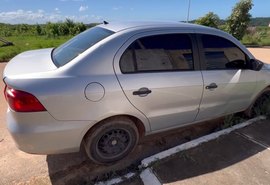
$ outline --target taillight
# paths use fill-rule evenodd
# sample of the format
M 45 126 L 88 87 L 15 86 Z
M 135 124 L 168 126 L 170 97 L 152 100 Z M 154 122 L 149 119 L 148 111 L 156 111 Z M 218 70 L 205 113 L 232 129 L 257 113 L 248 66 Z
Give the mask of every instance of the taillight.
M 11 109 L 17 112 L 33 112 L 46 111 L 46 109 L 44 107 L 35 96 L 29 93 L 11 88 L 7 86 L 5 88 L 5 96 L 8 103 Z

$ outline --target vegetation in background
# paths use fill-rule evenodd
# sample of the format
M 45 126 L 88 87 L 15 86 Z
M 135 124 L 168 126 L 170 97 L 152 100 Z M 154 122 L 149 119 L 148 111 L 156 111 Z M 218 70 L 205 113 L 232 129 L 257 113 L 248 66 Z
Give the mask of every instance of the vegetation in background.
M 41 25 L 37 24 L 38 25 L 19 24 L 15 25 L 7 24 L 0 23 L 0 38 L 2 38 L 13 43 L 15 45 L 13 46 L 2 47 L 6 44 L 0 42 L 0 62 L 7 61 L 14 57 L 16 55 L 24 51 L 43 48 L 47 48 L 56 47 L 65 42 L 69 39 L 85 30 L 90 27 L 97 25 L 95 24 L 86 25 L 84 24 L 75 22 L 69 19 L 66 19 L 65 22 L 53 23 L 49 22 Z
M 194 22 L 197 24 L 198 24 L 210 27 L 218 28 L 218 27 L 220 24 L 220 19 L 218 15 L 213 13 L 214 12 L 209 12 L 209 13 L 202 17 L 201 17 Z
M 219 15 L 212 13 L 214 12 L 210 12 L 204 16 L 195 21 L 196 24 L 198 24 L 211 27 L 218 28 L 222 30 L 226 31 L 231 34 L 238 39 L 241 40 L 245 34 L 250 22 L 251 18 L 251 16 L 249 12 L 251 9 L 253 5 L 251 0 L 240 0 L 235 6 L 232 11 L 231 15 L 228 17 L 226 21 L 221 21 L 218 16 Z
M 66 36 L 73 36 L 87 29 L 86 25 L 82 23 L 76 23 L 69 19 L 66 19 L 65 22 L 53 23 L 49 22 L 45 24 L 41 25 L 38 24 L 36 25 L 20 24 L 14 25 L 0 23 L 0 37 L 21 36 L 46 36 L 49 38 L 53 37 Z
M 254 27 L 261 26 L 265 26 L 263 27 L 267 26 L 268 27 L 270 23 L 270 17 L 259 17 L 255 18 L 251 18 L 250 25 L 250 26 Z
M 265 26 L 259 26 L 257 27 L 251 27 L 247 29 L 247 32 L 242 39 L 242 43 L 246 45 L 266 46 L 270 46 L 270 28 Z
M 228 32 L 238 39 L 242 41 L 243 44 L 250 46 L 270 46 L 270 26 L 269 28 L 270 21 L 270 17 L 266 18 L 251 18 L 251 15 L 249 13 L 253 5 L 251 0 L 240 0 L 235 6 L 232 11 L 231 15 L 225 20 L 219 19 L 218 15 L 212 12 L 210 12 L 204 16 L 196 20 L 192 21 L 194 23 L 206 26 L 217 28 L 222 30 Z
M 245 34 L 250 22 L 251 14 L 248 12 L 252 9 L 253 3 L 252 5 L 252 0 L 241 0 L 240 2 L 236 4 L 236 5 L 233 9 L 231 14 L 228 18 L 226 22 L 227 27 L 227 31 L 235 37 L 240 40 L 242 39 Z

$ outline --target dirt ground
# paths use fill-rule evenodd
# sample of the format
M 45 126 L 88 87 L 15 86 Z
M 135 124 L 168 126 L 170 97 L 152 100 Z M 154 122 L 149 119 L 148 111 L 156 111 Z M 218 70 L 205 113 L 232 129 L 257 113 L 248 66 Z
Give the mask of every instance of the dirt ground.
M 0 157 L 0 172 L 1 176 L 0 181 L 0 185 L 13 184 L 82 184 L 92 182 L 100 178 L 114 176 L 117 174 L 125 173 L 126 171 L 135 170 L 140 161 L 144 158 L 171 147 L 182 143 L 192 139 L 206 134 L 215 130 L 222 122 L 222 120 L 217 120 L 205 123 L 199 124 L 195 126 L 180 129 L 160 134 L 147 137 L 141 141 L 136 150 L 129 156 L 116 165 L 108 166 L 104 166 L 96 165 L 86 159 L 84 152 L 70 154 L 52 155 L 35 155 L 27 154 L 18 150 L 14 144 L 6 128 L 6 112 L 7 106 L 3 95 L 4 85 L 1 80 L 0 85 L 1 92 L 0 99 Z M 260 60 L 270 63 L 270 49 L 252 48 L 249 50 Z M 2 73 L 6 63 L 0 63 L 0 73 Z M 122 169 L 124 171 L 117 172 Z
M 268 48 L 248 48 L 251 53 L 258 59 L 262 61 L 270 64 L 270 49 Z

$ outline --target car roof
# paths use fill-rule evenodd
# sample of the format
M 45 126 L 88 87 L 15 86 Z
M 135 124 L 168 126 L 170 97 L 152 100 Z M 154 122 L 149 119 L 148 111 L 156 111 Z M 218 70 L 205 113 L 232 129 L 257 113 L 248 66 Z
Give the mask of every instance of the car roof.
M 105 22 L 102 24 L 98 26 L 101 27 L 108 29 L 112 31 L 117 32 L 128 29 L 136 29 L 136 27 L 139 31 L 141 29 L 154 28 L 188 28 L 190 29 L 195 28 L 208 29 L 212 29 L 207 27 L 199 25 L 186 23 L 180 22 L 113 22 L 107 23 L 109 22 Z
M 235 38 L 231 35 L 221 30 L 213 28 L 200 25 L 181 22 L 168 22 L 170 21 L 162 22 L 154 22 L 156 21 L 149 22 L 145 21 L 141 22 L 108 22 L 104 21 L 104 23 L 97 26 L 113 31 L 114 32 L 119 32 L 123 30 L 137 31 L 155 29 L 175 29 L 192 30 L 199 34 L 211 34 L 223 37 L 233 42 L 244 51 L 248 54 L 250 58 L 254 58 L 252 54 Z

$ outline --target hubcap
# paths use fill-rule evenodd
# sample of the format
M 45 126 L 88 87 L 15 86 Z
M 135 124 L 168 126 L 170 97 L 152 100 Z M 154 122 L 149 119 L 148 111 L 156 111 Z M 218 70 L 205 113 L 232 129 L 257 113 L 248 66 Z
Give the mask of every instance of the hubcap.
M 100 139 L 97 144 L 97 148 L 99 153 L 104 157 L 108 158 L 112 158 L 118 156 L 122 154 L 127 150 L 130 143 L 130 133 L 127 131 L 123 129 L 114 129 L 105 133 Z

